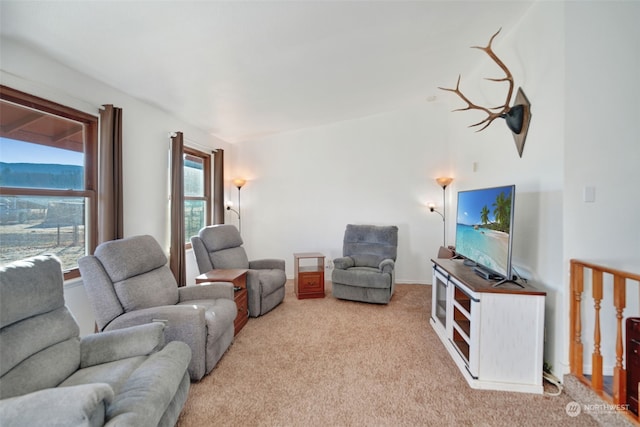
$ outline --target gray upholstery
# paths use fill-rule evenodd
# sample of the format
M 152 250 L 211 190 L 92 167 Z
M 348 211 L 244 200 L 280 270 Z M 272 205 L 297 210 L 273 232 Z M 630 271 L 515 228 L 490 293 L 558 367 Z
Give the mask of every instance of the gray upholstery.
M 165 334 L 166 341 L 183 341 L 191 347 L 192 355 L 189 371 L 191 379 L 196 381 L 212 370 L 231 344 L 234 337 L 234 321 L 237 314 L 232 285 L 228 283 L 213 283 L 179 288 L 167 264 L 167 258 L 157 241 L 152 236 L 142 235 L 103 243 L 96 248 L 94 255 L 82 257 L 78 262 L 86 291 L 93 308 L 99 330 L 106 331 L 147 323 L 153 320 L 161 320 L 166 323 Z
M 332 294 L 337 298 L 364 302 L 385 304 L 389 302 L 393 294 L 395 286 L 395 263 L 397 255 L 398 228 L 395 226 L 354 225 L 350 224 L 346 226 L 343 244 L 343 257 L 334 260 L 334 269 L 332 273 Z
M 249 269 L 247 276 L 248 308 L 250 317 L 257 317 L 265 314 L 281 303 L 284 299 L 286 278 L 284 260 L 278 259 L 265 259 L 249 261 L 243 246 L 243 240 L 237 228 L 232 225 L 214 225 L 202 228 L 197 235 L 190 238 L 200 273 L 202 274 L 214 269 Z
M 158 322 L 80 338 L 78 324 L 65 306 L 61 265 L 55 256 L 45 255 L 16 262 L 0 268 L 0 400 L 0 426 L 35 426 L 39 425 L 74 426 L 145 426 L 174 426 L 186 400 L 190 384 L 187 368 L 191 355 L 189 347 L 182 342 L 172 342 L 164 347 L 164 325 Z

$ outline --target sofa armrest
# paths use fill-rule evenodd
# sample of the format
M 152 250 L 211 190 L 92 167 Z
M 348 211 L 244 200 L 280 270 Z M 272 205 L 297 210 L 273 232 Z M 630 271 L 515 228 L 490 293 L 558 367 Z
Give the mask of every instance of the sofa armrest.
M 82 338 L 80 342 L 80 347 L 81 355 L 80 360 L 81 368 L 87 367 L 132 357 L 146 355 L 150 354 L 160 349 L 164 344 L 164 324 L 160 322 L 153 323 L 89 335 Z
M 226 282 L 211 282 L 197 285 L 178 288 L 179 294 L 179 301 L 184 302 L 193 300 L 210 299 L 217 299 L 221 298 L 234 300 L 233 284 Z
M 11 398 L 0 400 L 0 419 L 3 427 L 58 425 L 59 426 L 85 426 L 104 425 L 106 409 L 114 398 L 114 392 L 108 384 L 102 383 L 94 383 L 72 386 L 46 389 Z
M 257 260 L 249 261 L 249 268 L 258 270 L 267 269 L 274 269 L 285 270 L 285 261 L 281 259 L 261 259 Z
M 186 304 L 156 307 L 138 310 L 124 314 L 115 319 L 107 326 L 107 330 L 119 329 L 135 325 L 149 323 L 154 321 L 161 321 L 165 323 L 164 337 L 166 342 L 183 341 L 191 348 L 195 362 L 191 365 L 202 363 L 202 370 L 204 374 L 204 363 L 206 351 L 207 325 L 205 318 L 205 308 L 186 303 Z M 190 366 L 190 373 L 196 368 Z
M 187 368 L 191 359 L 191 351 L 185 343 L 175 341 L 169 343 L 160 351 L 152 355 L 134 370 L 128 378 L 122 385 L 109 408 L 110 419 L 105 427 L 136 426 L 160 426 L 165 408 L 175 409 L 172 405 L 176 395 L 181 392 L 187 395 L 189 387 L 189 381 L 187 373 Z
M 355 266 L 355 262 L 353 258 L 346 256 L 348 257 L 342 257 L 334 259 L 333 263 L 335 269 L 343 269 L 351 268 Z
M 391 259 L 385 259 L 380 262 L 379 267 L 380 271 L 384 273 L 390 273 L 394 270 L 395 262 Z

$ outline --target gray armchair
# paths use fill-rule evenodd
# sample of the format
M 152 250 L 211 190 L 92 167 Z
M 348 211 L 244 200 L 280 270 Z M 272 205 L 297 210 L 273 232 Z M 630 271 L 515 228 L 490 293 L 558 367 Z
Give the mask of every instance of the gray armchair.
M 164 346 L 163 324 L 158 322 L 80 338 L 78 324 L 65 306 L 61 265 L 56 256 L 48 255 L 25 259 L 0 268 L 0 423 L 3 427 L 16 426 L 116 426 L 174 426 L 188 395 L 190 380 L 187 369 L 191 356 L 190 348 L 182 342 L 172 342 Z
M 393 294 L 395 286 L 395 263 L 397 255 L 398 228 L 395 226 L 354 225 L 348 224 L 345 231 L 343 245 L 343 257 L 334 260 L 334 269 L 332 273 L 332 293 L 335 298 L 365 302 L 385 304 L 389 302 Z
M 265 314 L 281 303 L 284 299 L 286 278 L 285 269 L 285 261 L 280 259 L 265 259 L 249 261 L 246 252 L 242 246 L 243 240 L 237 228 L 232 225 L 215 225 L 202 228 L 198 235 L 190 238 L 200 273 L 202 274 L 214 269 L 249 269 L 247 276 L 248 308 L 250 317 L 257 317 Z
M 80 258 L 78 262 L 86 291 L 93 308 L 99 330 L 106 331 L 147 323 L 153 320 L 160 320 L 166 323 L 165 336 L 167 341 L 183 341 L 192 349 L 192 358 L 189 368 L 191 379 L 197 381 L 213 369 L 233 341 L 234 335 L 234 321 L 237 314 L 232 283 L 213 283 L 194 286 L 178 287 L 174 277 L 167 265 L 167 259 L 162 249 L 153 237 L 146 235 L 105 242 L 96 248 L 94 255 Z

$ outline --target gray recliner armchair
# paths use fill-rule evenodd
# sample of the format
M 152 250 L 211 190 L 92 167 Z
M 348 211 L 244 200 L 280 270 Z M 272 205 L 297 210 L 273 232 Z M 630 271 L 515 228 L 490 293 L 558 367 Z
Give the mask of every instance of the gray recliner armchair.
M 281 303 L 284 299 L 286 278 L 285 269 L 285 261 L 280 259 L 264 259 L 249 261 L 246 252 L 242 246 L 243 240 L 237 228 L 232 225 L 215 225 L 202 228 L 198 235 L 190 238 L 200 273 L 202 274 L 214 269 L 248 269 L 247 276 L 248 308 L 250 317 L 257 317 L 265 314 Z
M 154 320 L 166 322 L 165 336 L 167 341 L 183 341 L 192 349 L 192 358 L 189 368 L 191 379 L 196 381 L 212 370 L 234 340 L 234 322 L 237 312 L 232 283 L 212 283 L 193 286 L 179 287 L 167 264 L 167 258 L 161 247 L 153 237 L 144 235 L 101 243 L 96 249 L 94 255 L 82 257 L 78 262 L 86 291 L 93 308 L 99 330 L 106 331 L 147 323 Z
M 332 273 L 332 293 L 335 298 L 365 302 L 385 304 L 389 302 L 393 294 L 395 286 L 395 263 L 397 255 L 398 228 L 395 226 L 354 225 L 350 224 L 346 226 L 343 244 L 343 257 L 334 260 L 334 269 Z
M 191 356 L 190 348 L 182 342 L 172 342 L 164 346 L 163 323 L 156 322 L 111 332 L 80 337 L 78 324 L 65 306 L 61 265 L 55 256 L 47 255 L 25 259 L 0 268 L 0 423 L 3 427 L 18 426 L 148 426 L 174 426 L 188 395 L 190 380 L 187 369 Z

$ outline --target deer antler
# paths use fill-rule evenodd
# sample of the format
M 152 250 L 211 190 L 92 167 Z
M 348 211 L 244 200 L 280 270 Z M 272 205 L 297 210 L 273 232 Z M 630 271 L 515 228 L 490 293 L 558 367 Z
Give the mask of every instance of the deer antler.
M 454 110 L 452 111 L 464 111 L 474 109 L 483 111 L 487 113 L 487 117 L 483 120 L 477 123 L 470 125 L 469 127 L 479 126 L 483 124 L 485 125 L 476 132 L 484 130 L 497 118 L 503 117 L 510 110 L 509 103 L 513 92 L 514 84 L 512 75 L 506 66 L 494 53 L 491 46 L 495 37 L 501 32 L 500 28 L 490 39 L 487 47 L 471 46 L 473 48 L 481 50 L 488 54 L 490 58 L 494 60 L 499 67 L 505 72 L 506 76 L 502 78 L 486 78 L 486 80 L 501 82 L 505 81 L 509 82 L 509 88 L 504 105 L 497 107 L 483 107 L 473 103 L 461 92 L 459 88 L 461 76 L 459 75 L 455 89 L 439 87 L 439 89 L 456 93 L 461 99 L 467 103 L 467 107 Z M 500 110 L 496 112 L 491 110 Z

